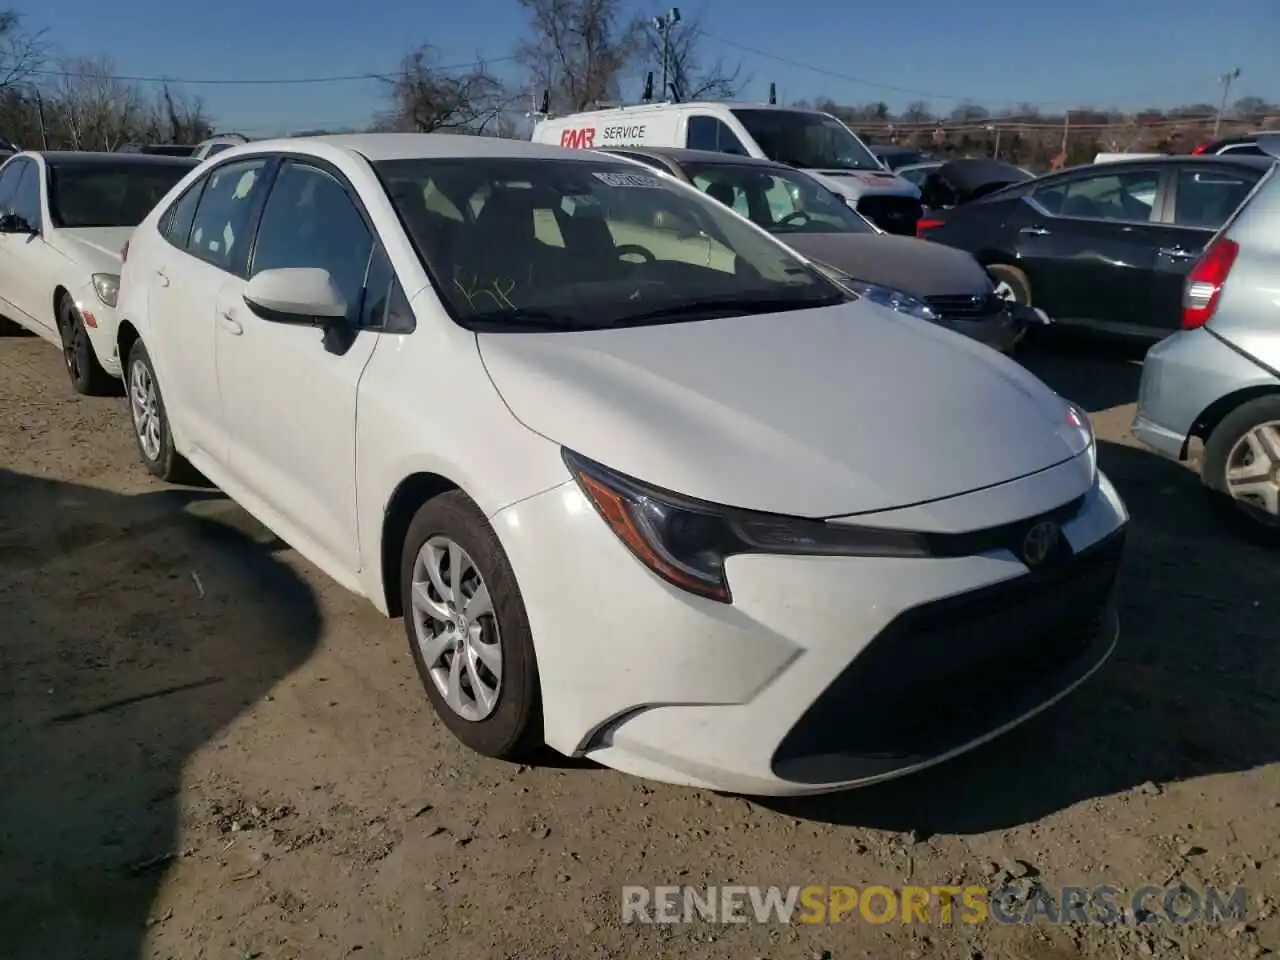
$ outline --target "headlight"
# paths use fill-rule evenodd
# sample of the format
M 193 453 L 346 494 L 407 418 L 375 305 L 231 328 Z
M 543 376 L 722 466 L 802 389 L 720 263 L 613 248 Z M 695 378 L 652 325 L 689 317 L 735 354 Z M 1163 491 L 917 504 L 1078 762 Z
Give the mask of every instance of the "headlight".
M 677 587 L 726 604 L 732 600 L 723 569 L 727 558 L 739 554 L 838 556 L 919 557 L 930 555 L 925 538 L 917 534 L 857 527 L 823 521 L 760 513 L 719 506 L 661 490 L 615 472 L 565 448 L 562 457 L 586 497 L 622 542 L 653 572 Z
M 856 293 L 872 302 L 916 318 L 928 321 L 937 321 L 941 319 L 940 315 L 919 298 L 901 291 L 859 281 L 852 281 L 845 284 Z
M 1091 482 L 1096 484 L 1098 471 L 1097 458 L 1097 445 L 1091 419 L 1083 409 L 1072 403 L 1066 402 L 1066 417 L 1069 430 L 1078 432 L 1086 444 L 1085 454 L 1088 458 Z
M 119 275 L 106 273 L 97 273 L 92 275 L 92 281 L 98 297 L 106 306 L 115 307 L 117 302 L 120 280 Z

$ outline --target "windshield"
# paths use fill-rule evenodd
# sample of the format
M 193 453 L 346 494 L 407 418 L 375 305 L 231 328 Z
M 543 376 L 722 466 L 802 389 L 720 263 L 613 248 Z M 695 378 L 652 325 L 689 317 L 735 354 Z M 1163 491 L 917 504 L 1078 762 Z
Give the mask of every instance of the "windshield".
M 82 163 L 73 161 L 49 164 L 48 195 L 51 219 L 54 226 L 65 228 L 137 226 L 155 206 L 196 164 L 192 162 L 144 160 L 131 161 L 122 157 L 119 161 Z
M 883 170 L 882 166 L 866 147 L 836 118 L 820 113 L 771 109 L 736 109 L 731 111 L 769 159 L 802 169 L 865 170 L 870 171 Z
M 622 161 L 470 158 L 394 160 L 375 164 L 395 206 L 453 316 L 466 328 L 500 331 L 577 330 L 693 320 L 832 305 L 846 299 L 839 289 L 787 251 L 708 197 Z
M 873 234 L 877 231 L 861 216 L 852 210 L 843 199 L 806 175 L 777 168 L 740 164 L 691 163 L 682 166 L 697 188 L 772 233 L 780 235 L 803 233 L 848 233 Z

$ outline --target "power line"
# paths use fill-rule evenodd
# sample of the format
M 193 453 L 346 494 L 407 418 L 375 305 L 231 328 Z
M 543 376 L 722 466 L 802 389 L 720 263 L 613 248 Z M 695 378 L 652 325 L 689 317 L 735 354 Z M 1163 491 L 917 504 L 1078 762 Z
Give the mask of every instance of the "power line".
M 224 85 L 263 86 L 306 85 L 377 80 L 393 80 L 399 75 L 399 71 L 295 78 L 200 78 L 164 76 L 148 76 L 101 74 L 91 71 L 65 71 L 41 69 L 30 72 L 36 75 L 59 78 L 84 78 L 140 83 L 219 86 Z M 432 67 L 431 69 L 442 72 L 485 66 L 515 60 L 515 55 Z

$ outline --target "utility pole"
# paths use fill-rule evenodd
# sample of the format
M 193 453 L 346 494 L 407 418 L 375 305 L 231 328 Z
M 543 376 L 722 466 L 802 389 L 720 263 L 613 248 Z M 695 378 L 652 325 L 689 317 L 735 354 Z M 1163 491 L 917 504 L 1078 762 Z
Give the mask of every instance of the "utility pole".
M 682 20 L 678 8 L 673 7 L 661 16 L 652 19 L 652 24 L 659 34 L 661 41 L 662 99 L 668 99 L 670 47 L 670 30 Z
M 1227 104 L 1231 86 L 1235 79 L 1239 78 L 1241 71 L 1238 66 L 1233 71 L 1219 75 L 1219 81 L 1223 88 L 1222 97 L 1215 121 L 1213 132 L 1214 138 L 1218 136 L 1221 123 Z
M 47 126 L 42 97 L 38 89 L 32 86 L 32 90 L 34 97 L 36 107 L 41 139 L 41 149 L 47 152 L 49 150 Z

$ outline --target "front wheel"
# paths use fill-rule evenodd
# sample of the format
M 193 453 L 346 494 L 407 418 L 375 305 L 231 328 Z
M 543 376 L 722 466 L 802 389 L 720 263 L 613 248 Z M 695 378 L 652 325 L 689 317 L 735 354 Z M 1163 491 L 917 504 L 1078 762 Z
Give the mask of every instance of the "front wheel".
M 542 743 L 542 721 L 538 677 L 530 627 L 515 576 L 500 542 L 478 506 L 458 490 L 425 502 L 411 521 L 403 547 L 400 573 L 405 625 L 411 653 L 426 691 L 438 716 L 460 742 L 482 755 L 511 761 L 531 756 Z
M 64 295 L 59 302 L 58 317 L 58 326 L 62 344 L 64 361 L 73 389 L 79 394 L 89 396 L 105 396 L 117 392 L 119 384 L 102 367 L 90 340 L 82 316 L 69 296 Z
M 1271 545 L 1280 545 L 1280 395 L 1270 395 L 1245 403 L 1230 413 L 1214 428 L 1205 444 L 1201 470 L 1202 479 L 1206 486 L 1223 497 L 1219 501 L 1226 510 L 1226 517 L 1245 537 Z
M 137 448 L 144 465 L 151 474 L 164 481 L 181 483 L 191 478 L 194 472 L 185 459 L 175 449 L 164 403 L 152 362 L 144 345 L 138 340 L 130 350 L 125 363 L 126 389 Z

